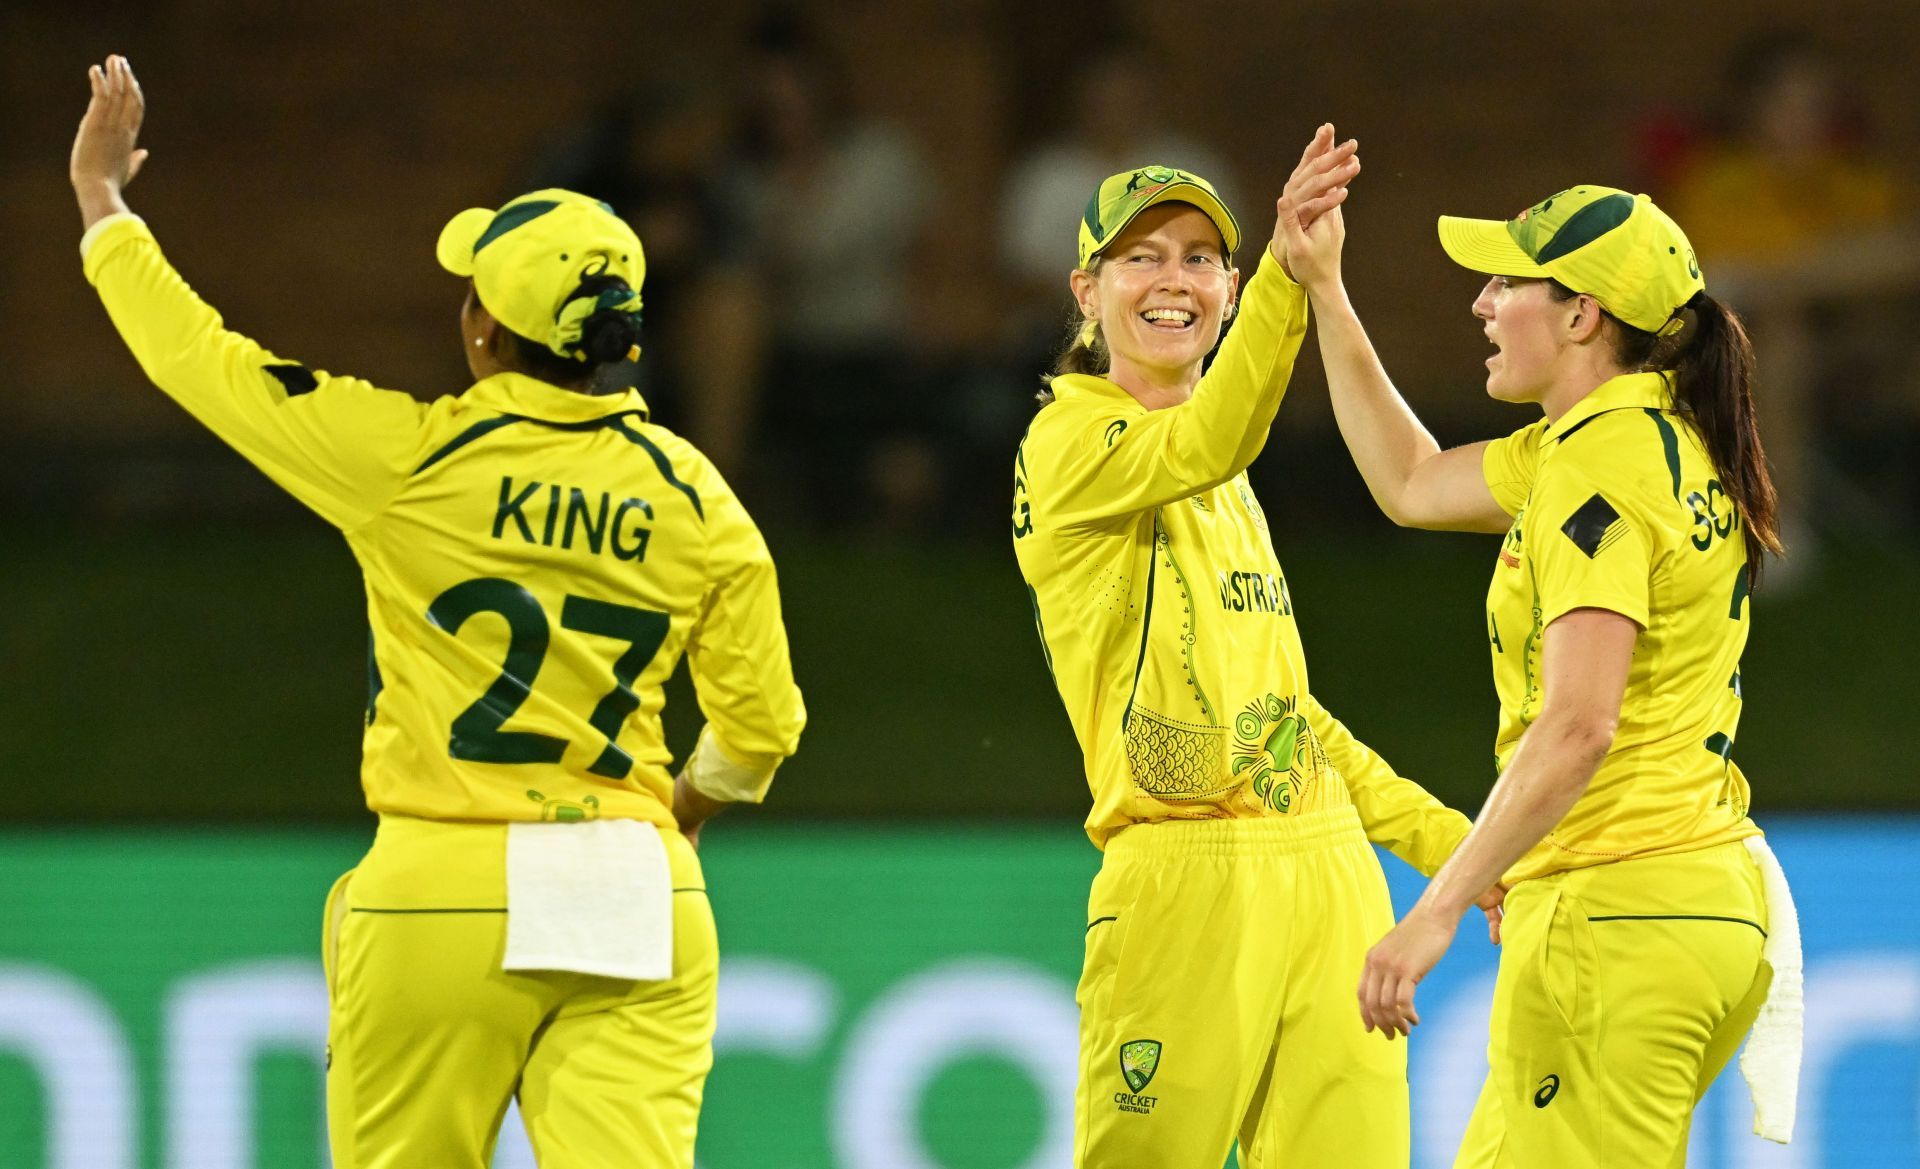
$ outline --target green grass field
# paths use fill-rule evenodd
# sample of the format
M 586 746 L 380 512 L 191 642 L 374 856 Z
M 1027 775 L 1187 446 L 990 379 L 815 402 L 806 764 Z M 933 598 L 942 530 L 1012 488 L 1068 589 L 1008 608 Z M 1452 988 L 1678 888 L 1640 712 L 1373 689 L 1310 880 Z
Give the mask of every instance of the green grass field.
M 194 529 L 0 529 L 0 660 L 6 663 L 5 719 L 0 721 L 0 815 L 10 819 L 350 820 L 361 815 L 356 756 L 365 689 L 363 596 L 346 546 L 315 523 Z M 1067 720 L 1048 680 L 1009 548 L 841 545 L 774 539 L 798 675 L 811 711 L 805 742 L 758 817 L 970 816 L 1080 819 L 1087 798 Z M 1372 525 L 1362 537 L 1277 539 L 1301 621 L 1316 692 L 1360 736 L 1451 803 L 1476 809 L 1488 785 L 1495 714 L 1479 608 L 1496 544 L 1489 538 L 1407 533 Z M 1905 688 L 1920 568 L 1914 560 L 1834 552 L 1790 594 L 1760 594 L 1743 675 L 1748 702 L 1735 755 L 1754 783 L 1756 810 L 1916 807 L 1916 774 L 1905 745 Z M 683 677 L 669 693 L 670 742 L 684 751 L 699 723 Z

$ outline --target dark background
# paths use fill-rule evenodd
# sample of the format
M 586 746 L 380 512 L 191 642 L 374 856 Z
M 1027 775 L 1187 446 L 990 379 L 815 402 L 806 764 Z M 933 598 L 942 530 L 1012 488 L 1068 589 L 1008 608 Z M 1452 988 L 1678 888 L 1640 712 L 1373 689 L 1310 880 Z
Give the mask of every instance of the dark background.
M 16 821 L 366 821 L 355 776 L 365 671 L 364 597 L 345 545 L 144 382 L 80 275 L 65 161 L 90 62 L 124 51 L 146 86 L 151 164 L 129 195 L 188 278 L 237 327 L 289 357 L 430 397 L 466 388 L 455 325 L 462 289 L 431 258 L 441 223 L 630 148 L 653 151 L 627 195 L 645 208 L 684 186 L 702 224 L 678 256 L 636 211 L 650 253 L 648 393 L 665 420 L 714 445 L 774 548 L 810 729 L 759 817 L 1083 816 L 1087 797 L 1068 723 L 1047 677 L 1008 542 L 1009 465 L 1050 340 L 1064 319 L 1073 222 L 1061 223 L 1057 294 L 1024 279 L 1002 255 L 1002 193 L 1023 156 L 1091 125 L 1075 71 L 1119 37 L 1136 46 L 1126 108 L 1143 132 L 1173 129 L 1225 159 L 1250 258 L 1271 227 L 1271 201 L 1315 123 L 1360 137 L 1367 166 L 1349 210 L 1348 282 L 1391 371 L 1443 442 L 1490 438 L 1534 416 L 1487 402 L 1479 384 L 1484 342 L 1466 310 L 1479 281 L 1448 264 L 1432 236 L 1437 212 L 1503 216 L 1577 180 L 1677 195 L 1685 168 L 1738 138 L 1745 92 L 1729 77 L 1746 45 L 1773 32 L 1815 48 L 1835 94 L 1822 148 L 1887 188 L 1891 212 L 1867 224 L 1837 204 L 1819 239 L 1717 262 L 1690 218 L 1712 286 L 1750 311 L 1762 352 L 1763 410 L 1778 410 L 1793 556 L 1756 596 L 1738 749 L 1762 819 L 1770 810 L 1919 807 L 1911 752 L 1920 444 L 1920 282 L 1907 230 L 1920 124 L 1910 64 L 1920 55 L 1920 11 L 1909 3 L 1532 6 L 1379 2 L 1045 5 L 998 0 L 814 5 L 549 3 L 510 6 L 260 5 L 228 0 L 160 0 L 0 15 L 0 209 L 0 667 L 0 817 Z M 1295 599 L 1318 695 L 1363 738 L 1451 803 L 1476 809 L 1490 781 L 1494 712 L 1480 609 L 1495 540 L 1397 531 L 1373 508 L 1337 437 L 1312 342 L 1255 477 Z M 779 340 L 801 297 L 856 277 L 831 258 L 795 264 L 702 184 L 759 166 L 749 107 L 782 53 L 819 63 L 843 125 L 887 126 L 921 161 L 911 238 L 894 259 L 906 295 L 871 378 Z M 715 409 L 702 381 L 764 330 L 743 399 Z M 667 707 L 673 744 L 684 751 L 698 720 L 682 683 Z M 829 441 L 864 422 L 900 444 L 846 454 Z M 624 103 L 641 127 L 593 148 L 593 128 Z M 692 128 L 666 146 L 646 136 L 652 118 Z M 848 417 L 792 405 L 852 402 Z

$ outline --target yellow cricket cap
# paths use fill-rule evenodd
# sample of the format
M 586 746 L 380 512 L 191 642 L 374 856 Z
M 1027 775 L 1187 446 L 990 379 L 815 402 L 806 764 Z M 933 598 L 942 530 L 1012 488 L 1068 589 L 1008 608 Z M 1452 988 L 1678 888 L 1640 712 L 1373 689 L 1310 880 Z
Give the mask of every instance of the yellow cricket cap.
M 1672 331 L 1676 312 L 1706 286 L 1694 251 L 1680 227 L 1646 195 L 1595 185 L 1583 185 L 1564 190 L 1505 221 L 1441 216 L 1437 224 L 1441 245 L 1454 261 L 1471 270 L 1492 275 L 1554 279 L 1576 292 L 1592 295 L 1609 314 L 1640 330 L 1657 333 Z
M 1082 268 L 1110 244 L 1139 213 L 1149 207 L 1166 202 L 1183 202 L 1193 205 L 1207 215 L 1220 232 L 1228 258 L 1238 249 L 1241 234 L 1236 221 L 1209 181 L 1185 170 L 1162 166 L 1148 166 L 1118 173 L 1103 181 L 1088 202 L 1079 230 L 1079 263 Z
M 639 315 L 646 260 L 636 233 L 603 202 L 559 188 L 526 193 L 496 210 L 476 208 L 460 212 L 441 230 L 436 249 L 439 263 L 452 274 L 472 277 L 480 303 L 510 331 L 544 345 L 560 356 L 577 358 L 584 319 L 598 309 L 613 308 Z M 583 278 L 603 274 L 621 277 L 631 291 L 594 294 L 579 291 Z

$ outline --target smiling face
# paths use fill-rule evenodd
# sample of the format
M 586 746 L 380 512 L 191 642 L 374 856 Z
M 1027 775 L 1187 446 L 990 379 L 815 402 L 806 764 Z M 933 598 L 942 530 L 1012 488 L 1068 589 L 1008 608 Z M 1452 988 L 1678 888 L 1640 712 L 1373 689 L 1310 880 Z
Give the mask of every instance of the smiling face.
M 1142 211 L 1101 254 L 1097 272 L 1075 271 L 1072 285 L 1083 312 L 1097 316 L 1112 359 L 1111 378 L 1132 390 L 1134 378 L 1160 386 L 1196 381 L 1204 358 L 1218 342 L 1225 315 L 1237 289 L 1238 273 L 1226 266 L 1221 233 L 1203 212 L 1189 204 L 1168 202 Z

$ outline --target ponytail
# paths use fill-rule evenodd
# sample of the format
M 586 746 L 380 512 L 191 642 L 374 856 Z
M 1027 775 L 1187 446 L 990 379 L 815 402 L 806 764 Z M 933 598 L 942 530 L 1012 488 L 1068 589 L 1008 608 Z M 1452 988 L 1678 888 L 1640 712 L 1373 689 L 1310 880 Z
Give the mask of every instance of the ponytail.
M 1696 431 L 1722 486 L 1739 512 L 1747 555 L 1748 583 L 1757 587 L 1766 553 L 1781 555 L 1784 549 L 1779 536 L 1778 500 L 1757 426 L 1751 391 L 1756 362 L 1751 342 L 1737 313 L 1703 291 L 1696 293 L 1675 315 L 1682 327 L 1667 336 L 1640 330 L 1606 313 L 1615 328 L 1614 357 L 1624 370 L 1667 373 L 1676 409 Z M 1578 295 L 1558 281 L 1548 281 L 1553 299 L 1564 301 Z
M 1672 364 L 1676 407 L 1694 426 L 1727 494 L 1733 499 L 1743 523 L 1750 582 L 1757 585 L 1765 553 L 1781 554 L 1784 550 L 1779 534 L 1778 500 L 1758 430 L 1751 390 L 1755 369 L 1754 352 L 1743 323 L 1732 309 L 1701 291 L 1681 311 L 1690 320 L 1676 339 L 1681 344 Z
M 1076 313 L 1069 322 L 1069 329 L 1061 350 L 1056 357 L 1049 373 L 1041 377 L 1043 387 L 1035 396 L 1042 407 L 1054 401 L 1050 383 L 1056 377 L 1066 375 L 1106 376 L 1111 368 L 1111 355 L 1097 319 L 1084 318 Z M 1085 269 L 1090 273 L 1097 273 L 1104 257 L 1095 256 Z

